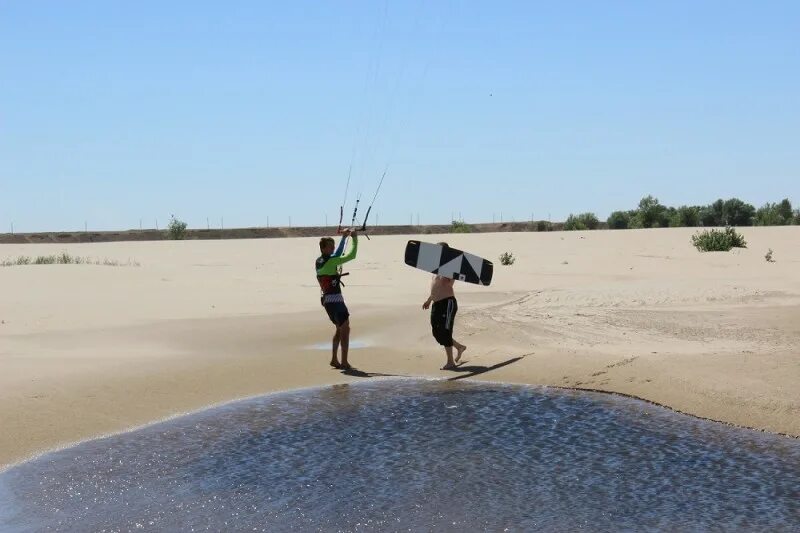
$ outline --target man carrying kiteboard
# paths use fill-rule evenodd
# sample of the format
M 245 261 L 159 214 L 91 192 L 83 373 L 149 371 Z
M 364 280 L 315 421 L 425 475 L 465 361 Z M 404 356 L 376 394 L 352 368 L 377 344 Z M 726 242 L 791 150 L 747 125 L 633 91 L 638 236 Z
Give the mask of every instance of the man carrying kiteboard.
M 342 265 L 356 258 L 358 246 L 358 240 L 356 231 L 350 229 L 342 231 L 342 237 L 338 249 L 334 250 L 335 242 L 333 238 L 327 237 L 321 238 L 319 244 L 321 255 L 316 261 L 316 276 L 321 289 L 321 302 L 336 329 L 332 341 L 332 357 L 330 363 L 332 367 L 347 370 L 352 368 L 348 362 L 349 340 L 350 328 L 348 308 L 345 304 L 341 288 L 341 277 L 348 274 L 342 274 L 341 269 Z M 348 253 L 342 256 L 348 235 L 352 237 L 352 245 Z M 341 364 L 338 358 L 338 352 L 341 344 Z
M 430 319 L 433 336 L 439 344 L 444 347 L 447 359 L 446 365 L 441 369 L 446 370 L 455 369 L 463 353 L 467 347 L 453 339 L 453 332 L 454 322 L 458 307 L 454 292 L 454 279 L 435 275 L 432 280 L 430 294 L 422 306 L 423 310 L 431 309 Z M 457 356 L 453 358 L 453 346 L 457 351 Z M 438 243 L 446 247 L 447 243 Z

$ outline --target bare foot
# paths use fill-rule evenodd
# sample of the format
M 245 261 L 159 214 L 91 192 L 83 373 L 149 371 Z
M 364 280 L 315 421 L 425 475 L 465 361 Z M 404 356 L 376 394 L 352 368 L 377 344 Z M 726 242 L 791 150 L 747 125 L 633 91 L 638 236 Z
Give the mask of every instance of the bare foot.
M 348 363 L 342 363 L 339 368 L 346 371 L 351 370 L 352 370 L 352 366 Z
M 460 360 L 462 355 L 467 348 L 466 346 L 462 345 L 461 344 L 460 348 L 457 348 L 457 353 L 455 358 L 455 362 L 458 363 Z
M 330 366 L 337 369 L 341 368 L 341 366 L 338 361 L 334 360 L 331 360 L 329 364 L 330 364 Z
M 453 364 L 447 364 L 440 369 L 445 370 L 453 370 L 457 368 L 457 365 Z

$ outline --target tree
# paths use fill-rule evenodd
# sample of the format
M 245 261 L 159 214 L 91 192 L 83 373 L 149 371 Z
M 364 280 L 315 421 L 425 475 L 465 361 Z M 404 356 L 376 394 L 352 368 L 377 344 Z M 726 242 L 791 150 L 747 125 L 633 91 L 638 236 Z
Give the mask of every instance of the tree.
M 785 197 L 777 206 L 778 213 L 783 220 L 784 220 L 786 224 L 790 224 L 793 217 L 792 205 L 789 199 Z
M 587 229 L 592 230 L 596 230 L 599 226 L 599 220 L 595 214 L 591 212 L 587 212 L 579 215 L 579 219 L 583 222 Z
M 630 220 L 630 215 L 628 212 L 620 211 L 615 211 L 608 217 L 607 222 L 609 229 L 628 229 Z
M 646 197 L 642 198 L 639 204 L 638 214 L 640 215 L 642 227 L 646 228 L 659 227 L 667 227 L 669 224 L 666 207 L 661 204 L 656 197 L 649 195 Z
M 673 207 L 667 207 L 664 213 L 664 217 L 666 222 L 666 226 L 671 227 L 678 227 L 677 222 L 677 209 Z
M 703 226 L 725 226 L 725 210 L 724 212 L 725 201 L 720 198 L 705 208 L 702 213 Z
M 563 229 L 567 231 L 579 230 L 583 230 L 587 229 L 585 225 L 579 218 L 579 217 L 572 214 L 571 213 L 565 222 Z
M 670 227 L 697 227 L 700 223 L 700 216 L 701 208 L 696 206 L 681 206 L 673 211 L 670 215 Z
M 705 206 L 700 209 L 699 213 L 698 213 L 701 225 L 705 227 L 709 227 L 718 226 L 717 220 L 713 208 L 710 206 Z
M 186 235 L 187 223 L 180 220 L 176 218 L 172 214 L 167 230 L 167 234 L 170 239 L 177 240 L 183 240 Z
M 629 229 L 641 229 L 645 227 L 643 221 L 642 215 L 639 210 L 633 210 L 628 212 L 629 218 L 629 226 L 628 224 Z
M 794 215 L 791 210 L 791 204 L 788 199 L 784 199 L 783 201 L 777 204 L 771 203 L 767 203 L 756 211 L 755 219 L 757 225 L 765 226 L 786 225 L 791 224 Z
M 742 201 L 737 198 L 731 198 L 723 203 L 722 208 L 722 225 L 731 226 L 748 226 L 753 224 L 756 211 L 755 207 Z
M 590 212 L 586 212 L 578 215 L 570 214 L 564 225 L 564 230 L 570 231 L 575 230 L 595 230 L 599 225 L 599 221 L 595 214 Z

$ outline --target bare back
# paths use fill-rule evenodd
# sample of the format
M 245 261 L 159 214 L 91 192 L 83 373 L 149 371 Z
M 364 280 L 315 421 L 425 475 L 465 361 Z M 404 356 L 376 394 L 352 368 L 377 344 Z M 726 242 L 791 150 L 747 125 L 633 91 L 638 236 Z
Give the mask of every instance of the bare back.
M 431 300 L 435 302 L 443 300 L 450 297 L 454 297 L 454 280 L 452 279 L 439 276 L 434 276 L 431 285 Z

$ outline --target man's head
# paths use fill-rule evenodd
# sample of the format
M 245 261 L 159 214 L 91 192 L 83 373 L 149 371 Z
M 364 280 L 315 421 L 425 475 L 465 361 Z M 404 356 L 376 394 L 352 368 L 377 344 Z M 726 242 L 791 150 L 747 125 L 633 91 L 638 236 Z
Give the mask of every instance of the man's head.
M 329 237 L 322 237 L 319 242 L 320 252 L 324 255 L 329 255 L 333 254 L 335 247 L 335 242 L 333 238 Z
M 446 248 L 450 247 L 449 246 L 448 243 L 444 242 L 438 242 L 437 244 Z

